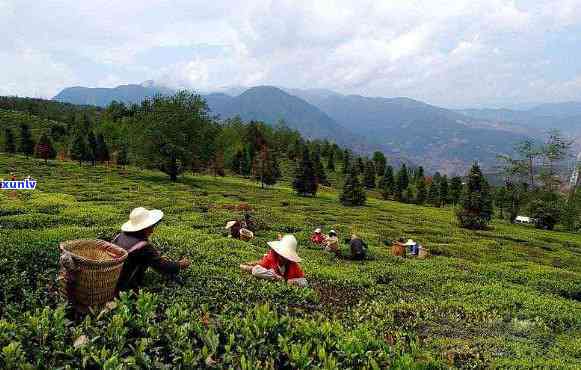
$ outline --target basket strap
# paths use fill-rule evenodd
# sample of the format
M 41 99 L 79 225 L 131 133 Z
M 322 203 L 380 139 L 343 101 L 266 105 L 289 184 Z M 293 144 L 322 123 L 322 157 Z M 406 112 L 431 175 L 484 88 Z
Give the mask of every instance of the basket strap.
M 68 271 L 72 271 L 76 270 L 77 267 L 72 256 L 70 252 L 66 251 L 63 251 L 60 257 L 59 262 L 60 266 L 64 269 Z
M 142 248 L 147 245 L 147 241 L 140 241 L 127 250 L 128 255 L 129 254 Z

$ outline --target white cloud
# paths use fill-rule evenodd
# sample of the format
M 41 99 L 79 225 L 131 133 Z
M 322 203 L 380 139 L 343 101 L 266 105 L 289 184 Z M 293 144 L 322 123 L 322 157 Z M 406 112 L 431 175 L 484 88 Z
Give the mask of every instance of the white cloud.
M 572 28 L 581 31 L 581 0 L 499 0 L 477 1 L 363 0 L 357 1 L 335 0 L 300 1 L 294 0 L 205 1 L 177 0 L 173 1 L 153 0 L 147 2 L 100 0 L 91 1 L 53 0 L 34 2 L 23 0 L 0 0 L 0 33 L 15 35 L 0 44 L 0 51 L 15 72 L 1 77 L 4 92 L 32 95 L 48 94 L 73 82 L 84 84 L 104 84 L 155 79 L 176 87 L 188 87 L 207 90 L 216 86 L 270 84 L 292 87 L 326 87 L 349 93 L 390 96 L 404 95 L 446 105 L 471 105 L 494 100 L 501 96 L 524 100 L 534 97 L 548 97 L 549 90 L 563 99 L 579 97 L 572 87 L 546 89 L 545 85 L 530 82 L 543 81 L 551 86 L 575 86 L 576 71 L 562 71 L 558 77 L 549 65 L 561 57 L 545 51 L 548 38 Z M 164 48 L 191 48 L 192 53 L 188 60 L 175 60 L 160 68 L 139 57 L 149 51 L 163 53 Z M 198 51 L 198 45 L 210 45 L 224 50 L 218 55 Z M 31 62 L 24 50 L 37 62 Z
M 0 95 L 32 96 L 49 98 L 55 95 L 60 86 L 69 86 L 77 83 L 73 73 L 67 65 L 56 62 L 47 54 L 31 49 L 19 49 L 9 53 L 0 51 L 0 59 L 2 62 L 2 72 L 0 75 Z

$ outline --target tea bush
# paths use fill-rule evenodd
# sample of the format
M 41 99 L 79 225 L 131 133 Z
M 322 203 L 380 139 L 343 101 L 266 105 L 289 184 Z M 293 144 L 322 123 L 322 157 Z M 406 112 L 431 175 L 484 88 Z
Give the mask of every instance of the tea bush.
M 383 201 L 369 196 L 367 206 L 355 209 L 341 207 L 333 189 L 325 189 L 315 198 L 297 198 L 287 183 L 264 190 L 256 183 L 245 179 L 184 176 L 178 183 L 170 183 L 163 174 L 129 168 L 124 175 L 109 167 L 81 167 L 69 162 L 50 163 L 0 155 L 0 178 L 6 178 L 9 167 L 38 180 L 37 191 L 0 194 L 0 368 L 311 368 L 531 368 L 579 368 L 581 364 L 581 235 L 530 228 L 495 220 L 489 230 L 472 231 L 459 228 L 452 208 L 433 208 Z M 176 280 L 147 272 L 146 285 L 139 295 L 125 294 L 103 310 L 75 319 L 55 293 L 54 279 L 58 268 L 59 242 L 81 238 L 113 239 L 133 207 L 161 208 L 166 215 L 152 239 L 164 254 L 175 259 L 187 256 L 193 265 Z M 310 287 L 305 289 L 258 280 L 238 270 L 240 262 L 259 259 L 279 232 L 295 233 Z M 371 258 L 361 263 L 336 258 L 308 242 L 314 227 L 335 228 L 342 238 L 353 232 L 361 235 L 369 244 Z M 256 238 L 248 243 L 227 238 L 224 228 L 226 221 L 242 215 L 247 203 L 258 226 Z M 395 259 L 383 242 L 403 236 L 416 239 L 433 254 L 427 260 Z M 341 245 L 342 252 L 348 253 L 348 246 Z

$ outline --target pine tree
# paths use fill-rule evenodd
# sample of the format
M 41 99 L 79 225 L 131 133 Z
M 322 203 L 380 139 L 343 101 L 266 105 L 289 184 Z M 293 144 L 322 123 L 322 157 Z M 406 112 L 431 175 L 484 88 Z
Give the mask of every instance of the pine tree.
M 225 176 L 224 163 L 224 154 L 223 150 L 220 149 L 215 152 L 213 158 L 211 162 L 211 167 L 213 171 L 215 177 L 218 176 L 223 177 Z
M 395 186 L 394 197 L 396 200 L 401 201 L 403 196 L 403 193 L 407 188 L 409 184 L 409 180 L 407 166 L 403 164 L 398 172 Z
M 448 204 L 449 202 L 449 186 L 448 179 L 446 175 L 443 175 L 440 181 L 439 188 L 439 189 L 441 205 L 444 206 Z
M 4 149 L 6 153 L 12 154 L 16 152 L 16 148 L 14 135 L 12 130 L 10 128 L 6 128 L 4 134 L 5 138 L 4 139 Z
M 461 178 L 456 176 L 452 178 L 450 182 L 449 195 L 450 202 L 455 205 L 459 203 L 462 193 L 462 182 Z
M 109 162 L 110 158 L 110 156 L 109 149 L 102 133 L 101 133 L 97 136 L 96 141 L 96 148 L 95 152 L 96 156 L 96 160 L 102 163 L 105 162 Z
M 331 172 L 335 172 L 336 167 L 335 166 L 335 151 L 331 149 L 329 152 L 327 164 L 327 169 Z
M 86 160 L 92 163 L 93 167 L 96 163 L 96 159 L 97 141 L 93 131 L 89 131 L 87 137 Z
M 80 165 L 82 165 L 82 162 L 87 159 L 87 145 L 86 140 L 84 136 L 80 131 L 74 137 L 71 149 L 70 155 L 73 160 L 78 160 Z
M 245 147 L 243 151 L 243 156 L 241 164 L 242 174 L 244 176 L 250 176 L 252 171 L 252 160 L 249 152 L 247 148 Z
M 395 190 L 395 182 L 393 170 L 393 166 L 387 166 L 384 174 L 380 182 L 379 186 L 381 190 L 383 198 L 387 200 L 394 194 Z
M 369 160 L 368 160 L 365 167 L 364 178 L 364 184 L 367 189 L 372 189 L 376 187 L 376 170 L 373 161 Z
M 343 153 L 343 162 L 342 173 L 346 175 L 347 174 L 349 173 L 351 165 L 351 154 L 349 150 L 347 149 L 345 149 Z
M 338 145 L 334 143 L 332 146 L 332 150 L 333 150 L 336 161 L 338 161 L 342 162 L 343 160 L 343 152 Z
M 324 158 L 328 158 L 330 154 L 331 150 L 331 146 L 328 140 L 325 139 L 323 142 L 322 148 L 321 150 L 321 154 Z
M 322 163 L 319 151 L 317 150 L 316 149 L 313 155 L 313 162 L 317 183 L 328 187 L 329 183 L 327 176 L 325 172 L 325 169 Z
M 359 174 L 363 174 L 365 171 L 365 163 L 362 157 L 358 157 L 357 160 L 357 169 Z
M 421 166 L 419 166 L 416 171 L 415 176 L 415 182 L 417 182 L 421 179 L 423 178 L 425 183 L 425 179 L 424 168 Z
M 425 178 L 426 177 L 422 176 L 418 178 L 416 185 L 417 190 L 416 199 L 416 203 L 422 205 L 420 204 L 424 204 L 427 198 L 427 191 Z
M 480 169 L 476 162 L 472 167 L 469 174 L 465 193 L 462 198 L 462 208 L 456 213 L 461 227 L 472 229 L 482 229 L 486 228 L 491 219 L 493 211 L 493 205 L 491 196 L 489 186 Z
M 363 206 L 366 202 L 366 194 L 364 189 L 360 181 L 355 168 L 352 168 L 348 174 L 343 187 L 342 193 L 340 196 L 340 201 L 343 205 L 348 206 Z
M 129 163 L 128 158 L 128 146 L 126 143 L 122 143 L 119 149 L 117 156 L 116 164 L 122 168 L 124 168 Z
M 88 115 L 89 114 L 83 114 L 81 131 L 82 130 L 88 132 L 91 128 L 92 123 Z
M 256 177 L 261 183 L 261 187 L 263 188 L 267 185 L 272 185 L 276 184 L 280 174 L 279 173 L 278 164 L 272 152 L 264 145 L 260 151 L 258 169 Z
M 232 160 L 231 168 L 234 173 L 238 175 L 242 175 L 243 172 L 242 167 L 244 158 L 244 154 L 242 150 L 238 149 Z
M 415 198 L 413 186 L 409 185 L 404 192 L 402 197 L 402 201 L 406 203 L 411 203 L 413 202 Z
M 382 152 L 376 151 L 373 155 L 373 161 L 376 171 L 376 175 L 379 176 L 383 176 L 385 172 L 387 161 L 385 156 Z
M 40 138 L 35 148 L 35 155 L 39 158 L 44 159 L 46 164 L 48 161 L 48 159 L 54 159 L 56 156 L 56 151 L 53 146 L 52 142 L 46 133 L 43 133 Z
M 281 172 L 277 154 L 275 153 L 277 152 L 272 152 L 271 161 L 271 172 L 272 178 L 276 181 L 273 183 L 269 185 L 273 185 L 280 180 L 282 176 L 282 172 Z
M 293 187 L 298 194 L 302 196 L 310 195 L 315 196 L 318 189 L 318 186 L 313 163 L 311 159 L 308 147 L 305 145 L 303 150 L 302 159 L 298 162 L 295 175 L 295 178 L 293 182 Z
M 27 158 L 34 153 L 34 143 L 32 139 L 30 130 L 28 124 L 22 124 L 20 127 L 20 141 L 19 152 L 25 154 Z
M 438 187 L 440 186 L 441 178 L 442 180 L 442 175 L 438 172 L 436 172 L 432 178 L 432 183 L 436 185 Z
M 439 187 L 437 183 L 433 182 L 432 182 L 429 187 L 428 192 L 428 203 L 433 206 L 438 207 L 441 205 Z

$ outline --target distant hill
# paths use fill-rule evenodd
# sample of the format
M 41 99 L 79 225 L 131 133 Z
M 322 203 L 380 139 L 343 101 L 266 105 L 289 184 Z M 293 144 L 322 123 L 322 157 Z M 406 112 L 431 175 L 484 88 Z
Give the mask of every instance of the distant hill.
M 230 118 L 238 115 L 244 120 L 254 120 L 263 121 L 270 124 L 276 124 L 280 121 L 284 121 L 289 127 L 296 129 L 308 138 L 327 138 L 336 142 L 341 145 L 347 145 L 357 151 L 369 151 L 373 149 L 379 149 L 379 145 L 375 147 L 362 137 L 343 127 L 318 108 L 295 96 L 291 95 L 276 87 L 268 86 L 259 86 L 248 89 L 238 96 L 233 97 L 222 93 L 210 94 L 205 96 L 206 100 L 211 111 L 223 118 Z
M 535 106 L 525 110 L 497 109 L 468 109 L 458 110 L 458 112 L 466 116 L 500 122 L 511 122 L 519 125 L 527 129 L 532 129 L 540 132 L 552 129 L 557 129 L 563 131 L 563 133 L 574 135 L 581 135 L 581 102 L 567 102 L 563 103 L 548 103 Z
M 53 100 L 81 105 L 93 105 L 103 107 L 108 105 L 114 100 L 128 104 L 135 103 L 139 103 L 147 98 L 157 94 L 170 95 L 175 92 L 170 89 L 153 85 L 150 81 L 139 85 L 135 84 L 123 85 L 112 88 L 98 88 L 76 87 L 66 88 L 54 97 Z
M 425 165 L 428 170 L 437 170 L 451 174 L 464 172 L 476 159 L 485 167 L 494 167 L 497 155 L 511 151 L 515 143 L 531 135 L 536 136 L 540 134 L 545 123 L 542 119 L 534 125 L 515 118 L 530 113 L 508 110 L 470 110 L 454 111 L 407 98 L 376 98 L 353 95 L 343 95 L 327 89 L 291 89 L 263 86 L 249 88 L 239 87 L 219 88 L 219 92 L 204 94 L 211 111 L 223 118 L 238 116 L 245 120 L 258 120 L 273 124 L 283 119 L 288 126 L 297 129 L 308 138 L 329 138 L 358 152 L 369 153 L 374 150 L 381 150 L 397 162 L 400 158 Z M 139 85 L 126 85 L 111 89 L 68 88 L 64 90 L 54 99 L 79 104 L 107 105 L 113 100 L 119 100 L 127 103 L 138 102 L 157 93 L 170 94 L 172 90 L 157 87 L 152 82 Z M 576 107 L 567 103 L 567 110 L 575 111 Z M 543 111 L 549 111 L 555 107 L 543 106 Z
M 369 152 L 381 147 L 370 145 L 367 140 L 342 127 L 327 115 L 314 106 L 299 98 L 291 95 L 278 88 L 270 86 L 259 86 L 248 89 L 241 87 L 221 89 L 225 92 L 203 95 L 213 113 L 224 119 L 239 116 L 245 120 L 259 120 L 273 125 L 283 120 L 289 127 L 296 129 L 304 136 L 310 138 L 326 138 L 334 141 L 341 145 L 347 146 L 358 152 Z M 52 99 L 59 101 L 77 104 L 105 106 L 114 100 L 121 101 L 125 103 L 139 103 L 145 99 L 156 94 L 171 94 L 175 92 L 170 89 L 159 87 L 150 82 L 137 85 L 125 85 L 114 88 L 91 88 L 75 87 L 65 89 Z
M 373 98 L 354 95 L 329 95 L 325 98 L 316 97 L 318 107 L 343 126 L 356 132 L 378 144 L 390 155 L 401 155 L 423 164 L 429 169 L 442 171 L 450 174 L 463 172 L 476 159 L 486 167 L 494 166 L 498 154 L 510 152 L 514 143 L 526 137 L 523 129 L 513 125 L 504 125 L 469 117 L 456 112 L 407 98 Z

